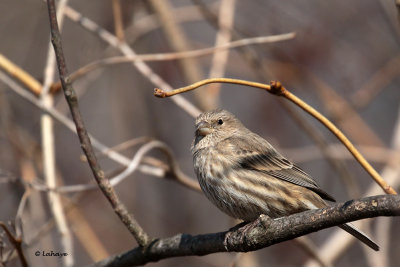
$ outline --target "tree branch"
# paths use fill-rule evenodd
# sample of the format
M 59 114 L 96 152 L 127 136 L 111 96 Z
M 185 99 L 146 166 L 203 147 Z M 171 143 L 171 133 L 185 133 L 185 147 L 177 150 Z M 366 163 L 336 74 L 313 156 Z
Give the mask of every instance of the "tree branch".
M 22 245 L 22 239 L 19 237 L 14 236 L 8 228 L 7 225 L 0 221 L 0 227 L 3 229 L 7 236 L 10 242 L 14 247 L 16 250 L 21 263 L 21 266 L 26 267 L 28 266 L 26 259 L 23 252 Z
M 62 47 L 60 34 L 56 17 L 56 13 L 54 0 L 47 0 L 50 23 L 51 39 L 55 51 L 59 73 L 60 79 L 66 100 L 70 109 L 77 131 L 82 149 L 87 159 L 95 179 L 103 193 L 120 219 L 135 238 L 140 246 L 145 246 L 151 241 L 149 236 L 144 231 L 135 219 L 132 214 L 131 215 L 123 204 L 122 204 L 110 183 L 105 177 L 104 173 L 98 162 L 80 112 L 77 95 L 71 84 L 67 69 Z
M 167 238 L 155 240 L 145 249 L 139 247 L 96 263 L 92 265 L 96 267 L 107 266 L 128 266 L 141 265 L 167 258 L 181 256 L 204 255 L 219 252 L 245 252 L 257 250 L 263 248 L 323 229 L 356 220 L 380 216 L 400 216 L 400 196 L 396 195 L 383 195 L 364 198 L 357 200 L 352 200 L 329 207 L 316 210 L 312 210 L 273 220 L 266 216 L 262 215 L 258 219 L 251 223 L 251 227 L 239 225 L 228 231 L 216 233 L 192 236 L 187 234 L 179 234 L 175 236 Z

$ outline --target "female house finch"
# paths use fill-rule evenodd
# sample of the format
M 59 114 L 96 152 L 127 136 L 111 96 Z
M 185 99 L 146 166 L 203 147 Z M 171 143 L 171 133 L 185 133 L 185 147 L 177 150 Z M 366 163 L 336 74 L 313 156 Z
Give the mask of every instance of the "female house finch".
M 218 109 L 201 114 L 196 120 L 196 128 L 195 137 L 191 149 L 193 155 L 194 169 L 203 192 L 209 200 L 221 210 L 231 216 L 246 221 L 254 221 L 259 215 L 264 214 L 272 218 L 280 217 L 312 209 L 319 209 L 327 206 L 324 200 L 335 201 L 334 198 L 320 188 L 312 177 L 281 155 L 263 138 L 247 129 L 234 115 L 224 110 Z M 348 223 L 339 226 L 376 251 L 380 248 L 367 236 L 352 225 Z

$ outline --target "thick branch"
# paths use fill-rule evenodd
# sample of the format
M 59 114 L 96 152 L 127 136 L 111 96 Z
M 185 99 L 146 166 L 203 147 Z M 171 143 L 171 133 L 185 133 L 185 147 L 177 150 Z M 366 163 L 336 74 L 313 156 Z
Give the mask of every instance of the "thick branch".
M 384 195 L 380 196 L 369 197 L 337 204 L 327 208 L 316 210 L 312 210 L 273 220 L 265 216 L 261 216 L 255 221 L 251 223 L 253 227 L 247 227 L 251 230 L 244 231 L 245 227 L 238 226 L 228 231 L 216 233 L 193 236 L 185 234 L 181 234 L 168 238 L 156 240 L 145 249 L 139 247 L 116 256 L 111 257 L 93 265 L 97 267 L 104 266 L 125 266 L 142 265 L 150 262 L 154 262 L 166 258 L 182 256 L 203 255 L 219 252 L 244 252 L 256 250 L 326 228 L 361 219 L 382 216 L 400 216 L 400 196 L 396 195 Z

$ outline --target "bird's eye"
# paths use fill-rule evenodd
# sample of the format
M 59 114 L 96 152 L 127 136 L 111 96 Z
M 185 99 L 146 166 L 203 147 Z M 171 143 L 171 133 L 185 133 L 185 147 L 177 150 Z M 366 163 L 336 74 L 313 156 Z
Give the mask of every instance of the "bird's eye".
M 219 125 L 222 125 L 223 124 L 223 120 L 221 119 L 219 119 L 218 122 Z

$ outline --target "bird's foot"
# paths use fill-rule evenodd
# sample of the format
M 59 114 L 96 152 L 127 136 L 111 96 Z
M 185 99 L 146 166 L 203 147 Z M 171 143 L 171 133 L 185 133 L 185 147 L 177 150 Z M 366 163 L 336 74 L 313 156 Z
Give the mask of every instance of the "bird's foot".
M 229 229 L 225 236 L 224 243 L 225 248 L 228 252 L 228 243 L 244 243 L 246 240 L 248 233 L 249 233 L 260 224 L 260 218 L 257 218 L 257 219 L 251 222 L 243 222 Z M 267 216 L 265 215 L 260 215 L 260 217 L 263 216 Z

